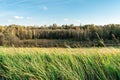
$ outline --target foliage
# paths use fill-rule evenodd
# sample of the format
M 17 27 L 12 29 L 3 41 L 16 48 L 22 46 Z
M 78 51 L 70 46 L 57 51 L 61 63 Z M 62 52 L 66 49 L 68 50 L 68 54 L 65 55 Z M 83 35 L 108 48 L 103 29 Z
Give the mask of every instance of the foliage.
M 1 39 L 3 40 L 0 40 L 0 45 L 7 45 L 7 43 L 6 44 L 2 42 L 4 41 L 9 43 L 13 44 L 15 43 L 11 43 L 12 40 L 10 40 L 12 34 L 12 38 L 13 40 L 13 37 L 18 38 L 18 40 L 22 40 L 20 41 L 27 40 L 34 40 L 35 42 L 36 38 L 38 40 L 42 39 L 46 39 L 51 40 L 49 39 L 56 40 L 54 39 L 61 40 L 66 40 L 70 41 L 68 40 L 83 42 L 92 42 L 94 45 L 94 41 L 98 41 L 98 43 L 101 42 L 100 38 L 101 40 L 102 38 L 102 42 L 107 42 L 103 44 L 105 44 L 110 41 L 115 42 L 113 43 L 119 44 L 120 36 L 120 25 L 118 24 L 112 24 L 101 26 L 90 24 L 92 25 L 84 25 L 76 26 L 72 24 L 70 25 L 65 25 L 59 26 L 56 24 L 54 24 L 50 26 L 40 26 L 42 27 L 38 26 L 23 26 L 17 25 L 1 26 L 0 29 L 0 39 Z M 8 34 L 7 38 L 8 38 L 10 39 L 6 41 L 1 38 L 2 34 L 4 35 Z M 23 42 L 20 44 L 24 46 Z M 5 37 L 4 39 L 6 39 L 6 36 L 3 37 Z M 31 44 L 29 43 L 28 43 L 29 45 Z M 34 47 L 36 47 L 35 45 Z

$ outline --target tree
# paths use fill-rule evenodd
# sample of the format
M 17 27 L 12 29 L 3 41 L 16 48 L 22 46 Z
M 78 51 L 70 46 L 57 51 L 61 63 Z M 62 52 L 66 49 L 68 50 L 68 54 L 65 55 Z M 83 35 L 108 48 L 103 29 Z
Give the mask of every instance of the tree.
M 53 24 L 52 30 L 53 29 L 57 29 L 58 25 L 57 27 L 57 24 Z
M 74 24 L 70 24 L 70 28 L 71 30 L 74 26 Z
M 6 43 L 4 43 L 8 45 L 6 46 L 13 46 L 11 45 L 18 46 L 20 45 L 20 40 L 17 36 L 7 33 L 5 33 L 5 38 L 4 39 Z
M 1 31 L 0 34 L 0 45 L 4 45 L 4 35 Z

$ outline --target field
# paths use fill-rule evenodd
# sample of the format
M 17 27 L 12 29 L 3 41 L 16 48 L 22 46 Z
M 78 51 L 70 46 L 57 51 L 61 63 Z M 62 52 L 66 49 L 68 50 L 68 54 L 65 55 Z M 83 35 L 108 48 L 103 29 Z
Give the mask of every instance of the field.
M 1 47 L 0 50 L 0 80 L 120 80 L 120 49 L 118 48 L 108 47 L 110 48 L 5 48 Z

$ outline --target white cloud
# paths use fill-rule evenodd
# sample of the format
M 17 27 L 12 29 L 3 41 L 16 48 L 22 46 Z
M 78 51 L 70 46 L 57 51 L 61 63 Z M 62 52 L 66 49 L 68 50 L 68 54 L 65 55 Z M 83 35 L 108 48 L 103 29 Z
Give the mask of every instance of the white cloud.
M 19 19 L 17 20 L 21 19 L 25 19 L 24 18 L 23 16 L 14 16 L 14 19 Z
M 31 17 L 26 17 L 26 19 L 31 20 L 33 18 Z
M 42 10 L 48 10 L 48 7 L 46 6 L 41 7 L 44 9 Z
M 43 5 L 44 6 L 39 6 L 38 5 L 39 9 L 46 11 L 44 10 L 48 10 L 48 7 Z
M 81 22 L 81 20 L 77 20 L 77 22 Z
M 64 21 L 68 21 L 69 19 L 68 18 L 64 18 Z
M 33 18 L 31 17 L 27 17 L 19 16 L 15 16 L 12 18 L 19 20 L 23 20 L 23 19 L 27 20 L 31 20 Z
M 57 21 L 52 21 L 55 23 L 57 23 Z
M 8 19 L 7 22 L 12 22 L 14 20 Z

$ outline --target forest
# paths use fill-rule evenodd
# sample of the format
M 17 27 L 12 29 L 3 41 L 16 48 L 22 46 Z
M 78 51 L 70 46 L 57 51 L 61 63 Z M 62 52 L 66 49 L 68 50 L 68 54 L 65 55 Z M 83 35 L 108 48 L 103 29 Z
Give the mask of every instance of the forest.
M 4 26 L 0 26 L 0 46 L 5 46 L 26 47 L 66 47 L 70 46 L 71 47 L 87 47 L 96 46 L 100 47 L 109 46 L 119 46 L 120 40 L 120 24 L 116 24 L 100 25 L 96 25 L 92 24 L 84 25 L 75 26 L 74 24 L 58 26 L 59 25 L 55 24 L 49 26 L 43 25 L 45 26 L 26 26 L 11 24 L 13 25 Z

